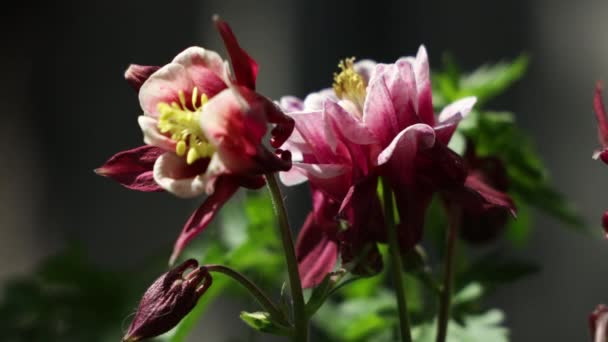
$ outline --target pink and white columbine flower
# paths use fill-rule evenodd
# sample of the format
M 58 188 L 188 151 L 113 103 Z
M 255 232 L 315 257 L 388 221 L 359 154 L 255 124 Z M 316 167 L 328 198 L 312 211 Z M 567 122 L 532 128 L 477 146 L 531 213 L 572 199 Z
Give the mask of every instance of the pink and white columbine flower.
M 465 98 L 449 105 L 436 117 L 433 109 L 428 59 L 425 47 L 420 47 L 417 56 L 401 58 L 392 64 L 377 64 L 368 60 L 357 63 L 352 58 L 339 63 L 341 72 L 335 75 L 333 88 L 309 95 L 302 101 L 290 96 L 281 99 L 281 106 L 297 122 L 294 133 L 281 148 L 291 151 L 294 158 L 293 168 L 280 176 L 286 186 L 309 180 L 314 191 L 319 191 L 340 204 L 341 211 L 367 203 L 359 209 L 366 215 L 375 217 L 377 199 L 375 188 L 377 175 L 386 178 L 394 192 L 400 217 L 399 236 L 403 251 L 411 248 L 420 240 L 426 208 L 435 192 L 441 192 L 448 201 L 474 209 L 498 207 L 508 211 L 514 211 L 513 202 L 504 194 L 496 191 L 475 177 L 469 177 L 463 158 L 446 147 L 459 122 L 472 108 L 476 101 L 474 97 Z M 305 226 L 297 244 L 319 242 L 300 250 L 317 251 L 315 256 L 301 259 L 325 261 L 331 258 L 320 258 L 319 246 L 329 239 L 320 235 L 321 228 L 313 230 Z M 371 225 L 364 234 L 350 227 L 343 231 L 382 242 L 386 234 L 383 226 Z M 315 281 L 319 282 L 318 270 L 327 270 L 334 266 L 312 264 L 303 262 L 300 269 L 303 278 L 312 273 Z M 319 218 L 319 210 L 316 205 L 313 214 Z M 360 222 L 350 221 L 351 226 L 360 226 Z
M 219 19 L 215 18 L 216 25 L 223 39 L 231 59 L 235 77 L 231 76 L 228 64 L 215 52 L 199 47 L 191 47 L 176 56 L 172 62 L 162 67 L 131 65 L 124 75 L 134 88 L 139 91 L 139 100 L 143 113 L 138 119 L 146 145 L 118 153 L 95 172 L 114 179 L 128 188 L 141 191 L 166 191 L 183 198 L 193 198 L 207 193 L 207 198 L 189 219 L 175 245 L 170 262 L 175 260 L 189 241 L 207 226 L 220 208 L 236 191 L 239 187 L 258 188 L 264 185 L 263 174 L 280 170 L 284 171 L 292 167 L 289 152 L 277 151 L 278 155 L 268 150 L 262 143 L 268 124 L 276 124 L 271 133 L 271 145 L 278 148 L 293 131 L 293 120 L 285 115 L 270 100 L 255 92 L 255 82 L 257 74 L 257 64 L 239 45 L 229 26 Z

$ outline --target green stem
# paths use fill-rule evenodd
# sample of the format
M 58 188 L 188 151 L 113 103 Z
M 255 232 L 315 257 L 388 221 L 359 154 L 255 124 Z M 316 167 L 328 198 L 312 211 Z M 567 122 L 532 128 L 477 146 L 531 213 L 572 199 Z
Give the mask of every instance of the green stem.
M 410 324 L 404 288 L 403 268 L 399 244 L 398 242 L 396 226 L 394 221 L 393 202 L 393 194 L 387 182 L 382 180 L 383 192 L 384 210 L 386 222 L 386 228 L 388 232 L 389 252 L 390 262 L 395 290 L 397 297 L 401 337 L 401 341 L 408 342 L 412 341 Z
M 292 234 L 282 196 L 275 174 L 266 174 L 265 176 L 272 200 L 275 212 L 277 216 L 278 220 L 287 267 L 293 304 L 293 312 L 295 327 L 295 332 L 294 341 L 299 342 L 308 342 L 308 317 L 306 312 L 304 299 L 295 251 Z
M 269 297 L 250 280 L 244 275 L 233 269 L 223 265 L 211 264 L 203 266 L 210 272 L 221 273 L 228 276 L 239 283 L 248 290 L 248 291 L 256 300 L 270 315 L 276 322 L 286 327 L 290 326 L 289 322 L 282 311 L 278 309 Z
M 460 218 L 460 211 L 456 208 L 452 207 L 448 209 L 448 229 L 446 235 L 446 248 L 445 267 L 444 282 L 440 298 L 437 332 L 437 342 L 445 342 L 447 335 L 447 331 L 450 313 L 452 289 L 453 284 L 454 260 L 456 244 L 457 228 Z

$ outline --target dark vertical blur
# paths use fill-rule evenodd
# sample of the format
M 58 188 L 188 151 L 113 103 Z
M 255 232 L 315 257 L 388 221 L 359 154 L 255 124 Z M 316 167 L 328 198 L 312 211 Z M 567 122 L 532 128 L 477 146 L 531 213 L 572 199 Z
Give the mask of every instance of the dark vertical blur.
M 168 247 L 196 202 L 185 202 L 163 194 L 143 194 L 131 192 L 93 174 L 92 170 L 115 152 L 141 144 L 141 135 L 135 119 L 140 111 L 136 95 L 121 78 L 128 63 L 163 64 L 190 44 L 204 45 L 225 55 L 209 19 L 217 11 L 233 26 L 242 43 L 260 63 L 260 90 L 273 98 L 285 94 L 302 95 L 329 85 L 339 59 L 352 56 L 390 62 L 403 55 L 412 55 L 422 42 L 428 48 L 433 68 L 439 66 L 442 52 L 449 51 L 466 69 L 503 58 L 511 58 L 526 50 L 533 59 L 528 77 L 492 104 L 497 109 L 514 110 L 522 126 L 533 136 L 560 189 L 577 203 L 594 228 L 608 200 L 602 196 L 608 183 L 606 171 L 588 157 L 595 146 L 594 125 L 591 109 L 591 91 L 596 78 L 608 79 L 608 48 L 602 34 L 608 30 L 608 4 L 588 0 L 572 5 L 565 1 L 458 2 L 454 1 L 267 1 L 263 2 L 209 1 L 145 1 L 63 2 L 57 5 L 4 7 L 2 24 L 3 46 L 0 86 L 2 117 L 0 128 L 0 279 L 27 271 L 37 260 L 72 239 L 82 241 L 99 263 L 111 265 L 132 264 Z M 606 260 L 608 247 L 604 242 L 570 232 L 543 216 L 537 221 L 531 246 L 517 253 L 538 260 L 546 268 L 541 275 L 499 292 L 492 302 L 506 310 L 514 341 L 547 340 L 579 341 L 586 337 L 585 317 L 597 302 L 608 301 L 604 286 L 608 271 L 601 261 Z M 288 194 L 294 220 L 300 221 L 309 207 L 303 187 Z

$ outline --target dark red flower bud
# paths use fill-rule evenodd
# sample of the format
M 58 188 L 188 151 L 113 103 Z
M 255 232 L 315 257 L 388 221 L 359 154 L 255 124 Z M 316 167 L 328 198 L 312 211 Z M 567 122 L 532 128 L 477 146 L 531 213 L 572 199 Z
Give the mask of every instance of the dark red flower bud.
M 213 279 L 205 267 L 198 267 L 198 261 L 190 259 L 159 277 L 148 289 L 141 300 L 134 318 L 126 334 L 123 338 L 123 342 L 133 342 L 161 335 L 176 326 L 195 306 L 198 300 L 211 285 Z M 184 275 L 189 268 L 194 270 Z
M 589 325 L 591 341 L 605 341 L 608 337 L 608 331 L 606 330 L 608 321 L 608 306 L 601 304 L 596 307 L 596 309 L 589 315 Z

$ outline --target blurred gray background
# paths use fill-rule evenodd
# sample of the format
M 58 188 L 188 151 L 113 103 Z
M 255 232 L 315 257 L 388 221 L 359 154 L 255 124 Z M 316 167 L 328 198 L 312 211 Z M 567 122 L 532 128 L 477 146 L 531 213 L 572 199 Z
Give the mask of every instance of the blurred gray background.
M 198 202 L 185 202 L 164 194 L 145 194 L 128 191 L 108 180 L 94 175 L 92 170 L 117 151 L 140 145 L 141 134 L 136 121 L 139 110 L 137 96 L 122 78 L 128 63 L 163 65 L 188 45 L 202 45 L 226 55 L 211 22 L 212 13 L 220 13 L 232 26 L 242 44 L 260 64 L 259 91 L 273 98 L 288 94 L 301 96 L 329 85 L 338 60 L 352 55 L 390 63 L 400 56 L 414 54 L 419 44 L 424 43 L 429 51 L 432 66 L 439 66 L 441 53 L 449 50 L 466 69 L 526 52 L 533 58 L 528 75 L 506 94 L 490 104 L 492 108 L 514 110 L 521 126 L 531 134 L 559 189 L 574 201 L 592 228 L 599 230 L 599 218 L 608 205 L 608 173 L 604 165 L 589 158 L 597 144 L 592 106 L 593 85 L 598 78 L 608 81 L 608 2 L 551 0 L 494 2 L 490 1 L 321 1 L 144 1 L 63 2 L 59 5 L 14 5 L 3 10 L 0 91 L 2 122 L 0 130 L 0 281 L 30 271 L 42 258 L 61 249 L 70 240 L 82 241 L 97 263 L 108 266 L 133 265 L 171 244 L 182 224 Z M 528 247 L 515 253 L 537 261 L 544 266 L 541 274 L 499 291 L 490 304 L 505 309 L 514 341 L 581 341 L 587 338 L 587 316 L 597 303 L 608 302 L 606 283 L 608 279 L 608 241 L 574 233 L 543 216 L 536 216 L 533 238 Z M 200 327 L 209 340 L 221 340 L 226 332 L 237 336 L 246 330 L 237 317 L 240 308 L 224 300 Z M 291 196 L 288 202 L 297 225 L 303 217 L 302 205 Z

